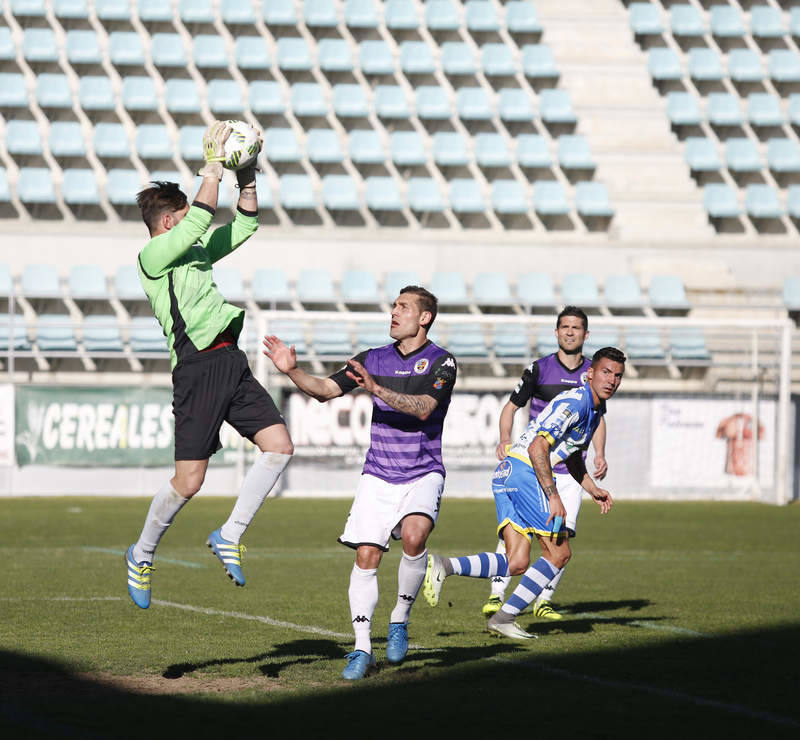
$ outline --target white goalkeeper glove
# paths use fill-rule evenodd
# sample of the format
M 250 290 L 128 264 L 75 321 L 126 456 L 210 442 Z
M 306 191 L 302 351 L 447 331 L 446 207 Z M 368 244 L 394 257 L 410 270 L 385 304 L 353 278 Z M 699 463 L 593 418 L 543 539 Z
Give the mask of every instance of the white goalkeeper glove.
M 232 132 L 231 128 L 221 121 L 214 121 L 205 132 L 203 139 L 203 154 L 206 165 L 197 173 L 204 178 L 211 177 L 221 180 L 223 175 L 223 163 L 225 159 L 225 143 Z

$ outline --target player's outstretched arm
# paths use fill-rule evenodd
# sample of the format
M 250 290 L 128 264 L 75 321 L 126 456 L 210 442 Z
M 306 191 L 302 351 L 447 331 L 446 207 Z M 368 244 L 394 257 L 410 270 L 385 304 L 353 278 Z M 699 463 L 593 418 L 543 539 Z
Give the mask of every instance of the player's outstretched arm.
M 248 213 L 257 212 L 256 176 L 257 168 L 257 164 L 255 160 L 252 165 L 241 169 L 236 172 L 237 184 L 240 193 L 238 203 L 238 208 Z M 259 153 L 263 146 L 263 134 L 258 128 L 252 127 L 257 136 Z
M 496 448 L 496 455 L 498 460 L 503 460 L 506 456 L 506 448 L 511 442 L 511 435 L 514 416 L 519 407 L 515 405 L 512 401 L 508 401 L 503 408 L 499 420 L 499 442 Z
M 277 370 L 287 375 L 300 390 L 319 401 L 323 402 L 342 395 L 342 391 L 338 384 L 329 378 L 320 378 L 309 374 L 297 366 L 295 346 L 288 347 L 276 335 L 266 335 L 263 341 L 264 348 L 263 353 L 271 359 Z
M 376 396 L 396 410 L 413 416 L 422 420 L 426 420 L 438 405 L 438 401 L 430 395 L 425 394 L 413 395 L 400 393 L 381 386 L 374 380 L 364 366 L 354 358 L 348 362 L 350 367 L 346 375 L 360 387 Z
M 594 476 L 596 479 L 601 480 L 606 476 L 608 468 L 607 462 L 605 456 L 606 434 L 606 425 L 605 418 L 602 416 L 600 422 L 592 438 L 592 445 L 595 451 L 594 462 L 595 467 Z
M 585 463 L 581 452 L 577 451 L 568 457 L 565 463 L 572 477 L 580 484 L 583 489 L 587 491 L 601 508 L 601 513 L 607 513 L 611 508 L 613 504 L 613 500 L 610 493 L 606 490 L 598 487 L 586 470 Z

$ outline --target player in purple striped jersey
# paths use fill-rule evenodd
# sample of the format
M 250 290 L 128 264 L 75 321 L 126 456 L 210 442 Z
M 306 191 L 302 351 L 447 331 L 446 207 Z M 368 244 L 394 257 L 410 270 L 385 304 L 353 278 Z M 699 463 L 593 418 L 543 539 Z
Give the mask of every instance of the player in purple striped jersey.
M 357 551 L 348 593 L 356 642 L 342 676 L 350 680 L 363 678 L 375 661 L 371 643 L 371 623 L 378 599 L 377 569 L 391 538 L 402 540 L 403 553 L 398 572 L 398 600 L 391 614 L 387 644 L 387 661 L 399 664 L 408 652 L 408 617 L 423 581 L 427 562 L 426 543 L 438 517 L 445 474 L 441 452 L 442 428 L 457 375 L 456 358 L 426 338 L 437 312 L 437 298 L 425 289 L 414 285 L 403 288 L 392 306 L 390 335 L 396 342 L 360 353 L 341 370 L 327 378 L 313 377 L 298 367 L 294 347 L 289 348 L 275 336 L 264 337 L 265 352 L 278 370 L 286 374 L 298 388 L 321 403 L 361 387 L 372 394 L 373 404 L 370 445 L 352 507 L 339 542 Z

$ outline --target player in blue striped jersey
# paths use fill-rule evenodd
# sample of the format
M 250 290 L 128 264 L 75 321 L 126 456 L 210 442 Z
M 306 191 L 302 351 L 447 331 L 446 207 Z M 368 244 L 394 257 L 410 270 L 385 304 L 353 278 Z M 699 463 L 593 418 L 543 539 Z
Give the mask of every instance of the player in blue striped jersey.
M 497 534 L 505 540 L 506 553 L 487 553 L 451 558 L 430 554 L 422 592 L 431 606 L 437 606 L 444 579 L 451 575 L 491 578 L 508 575 L 523 575 L 520 583 L 503 605 L 488 621 L 488 630 L 516 639 L 529 639 L 533 636 L 516 625 L 515 617 L 534 601 L 552 579 L 557 577 L 572 555 L 564 521 L 566 510 L 560 498 L 553 472 L 553 464 L 564 462 L 572 475 L 600 505 L 603 514 L 613 506 L 610 493 L 598 487 L 586 471 L 582 453 L 588 445 L 605 411 L 605 403 L 618 389 L 624 373 L 625 355 L 614 347 L 605 347 L 594 354 L 585 385 L 563 392 L 551 401 L 512 446 L 508 456 L 495 469 L 492 484 L 497 513 Z M 544 554 L 530 566 L 530 545 L 534 535 L 539 541 Z

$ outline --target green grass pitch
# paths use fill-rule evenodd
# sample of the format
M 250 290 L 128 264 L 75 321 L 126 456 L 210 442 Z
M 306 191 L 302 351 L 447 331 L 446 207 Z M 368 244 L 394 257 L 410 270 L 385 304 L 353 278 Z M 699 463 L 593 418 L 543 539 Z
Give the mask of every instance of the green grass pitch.
M 187 737 L 224 733 L 228 737 L 271 737 L 289 732 L 300 737 L 478 737 L 482 734 L 586 738 L 717 738 L 800 737 L 800 508 L 726 503 L 618 503 L 606 517 L 585 501 L 573 555 L 554 602 L 566 614 L 562 622 L 546 622 L 524 615 L 518 621 L 540 638 L 523 644 L 488 635 L 480 608 L 488 594 L 488 580 L 449 578 L 438 609 L 429 608 L 420 594 L 410 625 L 412 649 L 402 666 L 389 666 L 384 659 L 387 622 L 395 599 L 399 544 L 394 544 L 379 570 L 380 600 L 372 628 L 379 670 L 361 682 L 349 683 L 339 677 L 352 642 L 347 595 L 353 552 L 336 544 L 350 503 L 342 500 L 270 500 L 246 534 L 245 589 L 235 589 L 205 545 L 206 536 L 226 518 L 233 500 L 200 496 L 181 512 L 159 548 L 150 610 L 137 610 L 127 597 L 122 553 L 138 533 L 150 500 L 98 498 L 0 499 L 0 733 L 7 738 L 102 738 Z M 493 501 L 446 499 L 429 549 L 449 556 L 494 549 Z

